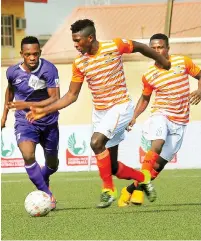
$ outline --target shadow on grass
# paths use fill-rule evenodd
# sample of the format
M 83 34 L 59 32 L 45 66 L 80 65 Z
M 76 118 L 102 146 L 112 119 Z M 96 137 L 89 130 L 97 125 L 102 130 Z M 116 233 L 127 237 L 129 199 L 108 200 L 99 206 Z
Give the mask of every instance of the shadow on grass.
M 124 211 L 123 213 L 146 213 L 167 212 L 171 212 L 180 211 L 177 209 L 173 209 L 153 210 L 146 210 L 135 208 L 133 208 L 130 206 L 131 207 L 115 209 L 111 207 L 109 208 L 103 208 L 89 207 L 78 207 L 62 208 L 58 208 L 52 212 L 70 211 L 87 210 L 95 210 L 97 213 L 102 214 L 109 214 L 110 212 L 110 210 L 112 210 L 112 214 L 122 214 L 122 210 L 123 211 Z M 102 212 L 103 211 L 105 212 Z
M 107 212 L 104 211 L 102 214 L 106 213 L 107 215 L 109 210 L 112 210 L 112 214 L 122 214 L 122 210 L 124 214 L 125 213 L 153 213 L 172 212 L 176 212 L 181 210 L 179 209 L 173 209 L 167 208 L 169 207 L 173 207 L 192 206 L 201 206 L 201 204 L 197 203 L 187 203 L 179 204 L 174 203 L 176 204 L 161 204 L 145 205 L 141 206 L 135 205 L 130 205 L 127 207 L 121 208 L 117 208 L 117 206 L 112 205 L 111 207 L 107 208 L 96 208 L 95 206 L 87 207 L 59 207 L 53 211 L 52 212 L 72 211 L 83 210 L 96 210 L 100 215 L 102 210 L 107 210 Z M 163 207 L 167 207 L 166 209 L 157 209 L 157 207 L 159 208 Z M 152 208 L 152 210 L 149 209 Z
M 51 212 L 67 211 L 74 210 L 93 210 L 97 208 L 93 207 L 67 207 L 65 208 L 57 208 Z

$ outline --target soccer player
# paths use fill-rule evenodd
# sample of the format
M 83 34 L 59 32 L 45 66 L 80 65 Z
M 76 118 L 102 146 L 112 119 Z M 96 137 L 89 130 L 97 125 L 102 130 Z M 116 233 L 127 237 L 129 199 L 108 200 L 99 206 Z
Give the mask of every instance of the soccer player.
M 151 148 L 146 154 L 141 169 L 150 171 L 152 180 L 156 178 L 170 160 L 171 161 L 174 156 L 179 150 L 182 144 L 186 126 L 189 121 L 190 104 L 194 104 L 197 105 L 201 100 L 201 70 L 189 57 L 177 55 L 169 55 L 169 41 L 167 36 L 159 33 L 160 34 L 154 34 L 150 39 L 150 47 L 158 53 L 162 55 L 171 62 L 171 67 L 168 71 L 161 68 L 161 64 L 156 61 L 155 64 L 151 65 L 148 70 L 142 77 L 143 91 L 135 109 L 132 121 L 130 123 L 131 128 L 136 121 L 136 118 L 147 108 L 153 91 L 156 93 L 155 100 L 152 106 L 151 115 L 144 125 L 142 135 L 148 142 L 151 142 Z M 131 202 L 137 204 L 143 204 L 143 192 L 139 184 L 137 188 L 133 182 L 131 185 L 122 189 L 121 195 L 118 204 L 121 207 L 127 206 Z M 198 89 L 194 91 L 190 94 L 189 75 L 198 80 Z
M 26 171 L 30 179 L 37 188 L 37 189 L 45 192 L 50 195 L 52 202 L 52 209 L 56 208 L 56 202 L 49 188 L 49 177 L 57 171 L 59 162 L 58 157 L 59 129 L 58 131 L 58 110 L 38 120 L 31 123 L 26 119 L 26 114 L 31 106 L 43 107 L 52 103 L 59 99 L 60 96 L 59 91 L 59 80 L 57 68 L 51 63 L 40 57 L 41 53 L 40 46 L 38 39 L 32 36 L 28 36 L 21 40 L 21 56 L 24 61 L 8 68 L 7 71 L 8 86 L 6 90 L 3 116 L 1 120 L 1 129 L 5 127 L 8 111 L 12 108 L 16 109 L 15 114 L 15 133 L 18 146 L 24 159 Z M 45 164 L 41 169 L 36 160 L 35 153 L 36 146 L 39 142 L 44 150 L 45 160 L 46 160 Z M 11 102 L 15 99 L 15 102 Z
M 155 195 L 155 191 L 150 183 L 150 173 L 146 170 L 142 172 L 129 167 L 117 161 L 119 143 L 124 139 L 124 133 L 126 128 L 131 120 L 133 115 L 134 105 L 127 90 L 122 60 L 122 53 L 130 53 L 139 52 L 158 61 L 165 68 L 169 69 L 170 62 L 150 48 L 143 44 L 134 41 L 123 39 L 116 39 L 109 41 L 101 42 L 96 39 L 96 32 L 94 22 L 88 19 L 77 21 L 71 25 L 72 37 L 75 48 L 79 51 L 79 55 L 75 60 L 72 67 L 72 80 L 68 92 L 59 100 L 53 104 L 43 108 L 32 108 L 32 112 L 26 116 L 30 121 L 44 115 L 66 107 L 76 101 L 82 86 L 84 79 L 87 81 L 93 97 L 94 108 L 93 113 L 93 120 L 94 132 L 91 139 L 91 146 L 96 156 L 100 176 L 103 182 L 103 187 L 100 202 L 97 207 L 102 208 L 110 206 L 116 197 L 116 190 L 113 183 L 112 174 L 121 179 L 134 179 L 143 184 L 143 188 L 150 187 L 147 191 L 148 196 Z

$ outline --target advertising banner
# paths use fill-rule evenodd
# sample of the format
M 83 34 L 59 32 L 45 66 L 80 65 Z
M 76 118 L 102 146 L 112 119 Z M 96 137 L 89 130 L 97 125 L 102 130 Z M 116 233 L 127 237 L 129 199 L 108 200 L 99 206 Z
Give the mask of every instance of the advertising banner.
M 90 145 L 90 141 L 92 133 L 92 125 L 76 125 L 74 126 L 60 126 L 59 155 L 59 167 L 58 171 L 62 172 L 79 171 L 84 171 L 97 170 L 95 155 L 91 149 Z M 166 167 L 168 169 L 183 168 L 201 168 L 201 143 L 200 139 L 201 135 L 201 122 L 198 121 L 189 123 L 186 131 L 181 149 L 179 151 L 172 161 L 168 163 Z M 145 154 L 150 147 L 150 143 L 143 139 L 141 135 L 142 128 L 142 124 L 136 124 L 131 132 L 126 132 L 126 138 L 119 146 L 118 160 L 134 168 L 140 168 Z M 10 128 L 4 128 L 1 135 L 1 173 L 18 173 L 25 172 L 24 165 L 24 161 L 17 145 L 14 133 L 14 129 Z M 37 144 L 36 153 L 36 161 L 42 166 L 45 162 L 43 150 L 41 146 Z

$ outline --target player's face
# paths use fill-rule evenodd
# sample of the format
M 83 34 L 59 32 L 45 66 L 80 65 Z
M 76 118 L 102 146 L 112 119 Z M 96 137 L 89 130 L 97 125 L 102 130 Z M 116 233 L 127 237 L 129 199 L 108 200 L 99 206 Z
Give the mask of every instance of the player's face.
M 166 47 L 166 42 L 164 40 L 160 39 L 153 39 L 155 40 L 151 40 L 150 45 L 150 47 L 156 51 L 158 53 L 162 55 L 167 58 L 168 58 L 169 47 L 167 45 Z
M 37 68 L 39 63 L 39 59 L 41 54 L 41 52 L 40 48 L 38 44 L 24 44 L 20 53 L 23 59 L 24 59 L 24 63 L 23 63 L 25 68 L 27 68 L 27 70 L 31 70 L 31 71 Z
M 91 51 L 93 37 L 90 35 L 86 37 L 80 32 L 76 33 L 73 33 L 72 35 L 72 39 L 74 43 L 74 47 L 81 53 L 83 54 L 88 53 L 90 53 L 90 49 Z

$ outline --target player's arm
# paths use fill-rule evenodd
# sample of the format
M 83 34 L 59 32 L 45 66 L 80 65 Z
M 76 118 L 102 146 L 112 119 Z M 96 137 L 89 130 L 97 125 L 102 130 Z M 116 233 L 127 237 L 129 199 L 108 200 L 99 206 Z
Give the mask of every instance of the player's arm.
M 1 129 L 5 127 L 5 122 L 6 124 L 7 117 L 9 110 L 7 106 L 7 103 L 11 101 L 13 101 L 14 97 L 14 90 L 12 86 L 10 85 L 12 84 L 8 84 L 5 94 L 5 99 L 3 113 L 1 120 Z
M 159 63 L 160 63 L 163 68 L 169 70 L 171 66 L 171 63 L 166 58 L 159 54 L 157 52 L 146 45 L 142 43 L 135 41 L 124 39 L 116 38 L 118 39 L 114 39 L 114 43 L 115 42 L 120 54 L 129 53 L 134 53 L 138 52 L 145 56 L 153 59 Z
M 30 109 L 31 105 L 33 107 L 44 107 L 51 104 L 56 101 L 60 98 L 60 91 L 58 87 L 56 88 L 48 88 L 48 92 L 49 98 L 46 99 L 38 102 L 33 102 L 21 101 L 17 101 L 13 102 L 11 101 L 7 103 L 7 108 L 10 109 L 22 110 L 25 109 Z
M 50 105 L 47 106 L 43 108 L 31 107 L 31 113 L 30 111 L 27 115 L 27 119 L 30 121 L 33 121 L 41 118 L 51 113 L 64 108 L 70 105 L 75 102 L 78 98 L 82 85 L 83 82 L 75 82 L 71 81 L 68 92 L 60 99 Z
M 59 87 L 55 88 L 48 88 L 47 92 L 48 91 L 49 98 L 45 100 L 38 102 L 31 102 L 29 103 L 28 101 L 29 105 L 29 109 L 32 105 L 32 107 L 44 107 L 49 105 L 53 103 L 59 99 L 60 99 L 60 88 Z
M 142 81 L 143 87 L 143 91 L 141 96 L 138 101 L 136 107 L 134 111 L 133 117 L 130 123 L 129 124 L 128 131 L 130 126 L 131 129 L 132 127 L 136 121 L 136 119 L 139 115 L 145 111 L 150 101 L 151 96 L 152 94 L 153 88 L 148 82 L 144 76 L 143 74 Z
M 188 74 L 192 76 L 193 77 L 198 80 L 198 86 L 197 90 L 193 91 L 190 95 L 190 103 L 194 105 L 197 105 L 201 100 L 201 71 L 200 67 L 193 63 L 192 59 L 186 56 L 184 58 L 185 62 L 185 66 Z
M 136 119 L 139 115 L 145 111 L 150 101 L 151 95 L 144 95 L 142 94 L 137 103 L 136 107 L 134 111 L 133 119 Z
M 145 56 L 153 59 L 160 64 L 161 64 L 161 65 L 164 69 L 169 70 L 171 66 L 170 60 L 169 62 L 164 56 L 163 56 L 157 53 L 156 51 L 149 47 L 145 44 L 135 41 L 133 41 L 133 51 L 131 52 L 135 53 L 138 52 Z
M 201 71 L 200 67 L 193 62 L 192 59 L 186 56 L 184 56 L 185 65 L 187 74 L 191 75 L 193 77 L 198 80 L 198 86 L 197 90 L 193 91 L 190 95 L 190 103 L 194 105 L 197 105 L 201 100 Z
M 198 86 L 197 90 L 193 91 L 190 95 L 190 103 L 193 105 L 197 105 L 201 100 L 201 71 L 195 76 L 193 77 L 198 80 Z
M 82 85 L 82 82 L 73 82 L 71 81 L 68 92 L 60 99 L 58 100 L 54 103 L 48 106 L 43 108 L 43 112 L 47 114 L 51 113 L 64 108 L 70 105 L 75 102 L 78 98 Z

